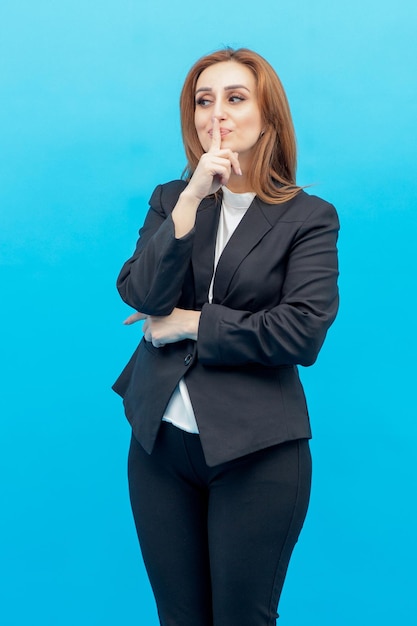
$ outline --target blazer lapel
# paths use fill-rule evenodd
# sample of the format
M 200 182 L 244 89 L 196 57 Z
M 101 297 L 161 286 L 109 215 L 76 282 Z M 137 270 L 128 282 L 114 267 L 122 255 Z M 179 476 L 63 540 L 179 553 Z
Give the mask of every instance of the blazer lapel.
M 236 270 L 243 260 L 272 227 L 271 223 L 267 219 L 262 209 L 263 203 L 256 197 L 250 206 L 221 254 L 216 270 L 213 288 L 213 302 L 218 303 L 222 302 L 226 296 L 229 285 Z
M 216 201 L 211 198 L 205 198 L 202 202 L 197 212 L 195 229 L 196 228 L 195 236 L 192 255 L 192 262 L 194 278 L 196 306 L 201 307 L 207 300 L 209 287 L 212 279 L 214 268 L 214 260 L 217 230 L 219 221 L 221 204 L 221 196 Z

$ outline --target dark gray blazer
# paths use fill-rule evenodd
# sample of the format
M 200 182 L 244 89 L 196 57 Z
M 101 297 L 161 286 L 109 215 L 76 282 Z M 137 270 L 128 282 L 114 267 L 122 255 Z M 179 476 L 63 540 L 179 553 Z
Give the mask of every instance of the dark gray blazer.
M 335 208 L 319 198 L 301 191 L 294 199 L 274 206 L 255 198 L 221 255 L 215 274 L 213 300 L 208 304 L 208 292 L 213 272 L 216 235 L 222 198 L 206 197 L 198 209 L 195 228 L 183 238 L 175 239 L 171 212 L 186 183 L 180 180 L 156 187 L 150 201 L 150 207 L 134 253 L 121 270 L 117 284 L 122 299 L 137 311 L 156 316 L 168 315 L 174 307 L 202 310 L 197 342 L 187 340 L 157 348 L 143 339 L 112 388 L 123 397 L 126 415 L 138 440 L 146 451 L 151 453 L 166 406 L 180 379 L 184 376 L 194 410 L 207 463 L 215 465 L 287 440 L 311 437 L 307 407 L 296 364 L 307 366 L 314 363 L 338 308 L 337 278 L 338 274 L 336 241 L 339 225 Z

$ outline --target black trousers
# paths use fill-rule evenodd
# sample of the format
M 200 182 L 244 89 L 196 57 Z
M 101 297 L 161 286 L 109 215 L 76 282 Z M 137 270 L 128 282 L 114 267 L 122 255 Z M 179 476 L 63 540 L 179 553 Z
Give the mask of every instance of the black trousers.
M 132 509 L 144 561 L 155 597 L 161 626 L 272 626 L 276 624 L 278 603 L 291 554 L 302 527 L 308 506 L 311 478 L 311 459 L 308 441 L 303 439 L 280 444 L 215 467 L 206 466 L 198 435 L 187 433 L 163 421 L 153 454 L 148 455 L 133 436 L 129 453 L 129 484 Z

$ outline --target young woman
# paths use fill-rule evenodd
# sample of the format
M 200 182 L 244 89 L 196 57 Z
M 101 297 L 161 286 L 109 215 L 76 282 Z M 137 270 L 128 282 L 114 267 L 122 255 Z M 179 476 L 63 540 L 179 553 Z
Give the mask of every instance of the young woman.
M 122 299 L 138 311 L 126 320 L 127 325 L 143 319 L 143 339 L 113 388 L 123 397 L 126 414 L 133 428 L 129 459 L 129 481 L 131 502 L 142 554 L 155 595 L 161 626 L 271 626 L 276 623 L 278 603 L 289 560 L 303 524 L 308 505 L 311 477 L 309 417 L 296 365 L 313 365 L 337 310 L 337 214 L 330 204 L 301 190 L 295 183 L 296 152 L 294 132 L 285 92 L 274 70 L 261 56 L 247 49 L 225 49 L 203 57 L 190 69 L 181 94 L 182 132 L 188 163 L 185 179 L 158 186 L 151 197 L 149 210 L 133 256 L 124 264 L 117 282 Z

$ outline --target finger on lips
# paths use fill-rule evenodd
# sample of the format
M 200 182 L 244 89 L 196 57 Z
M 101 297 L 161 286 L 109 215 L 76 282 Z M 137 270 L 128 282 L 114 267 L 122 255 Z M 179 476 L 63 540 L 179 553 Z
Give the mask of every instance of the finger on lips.
M 212 138 L 210 150 L 217 150 L 221 148 L 221 140 L 220 123 L 218 119 L 214 117 L 212 121 L 213 122 L 212 127 Z
M 233 168 L 233 171 L 238 175 L 242 175 L 242 173 L 239 162 L 239 156 L 237 152 L 233 152 L 229 149 L 221 150 L 221 138 L 220 123 L 217 118 L 213 118 L 212 123 L 212 139 L 211 146 L 208 152 L 219 152 L 218 156 L 220 156 L 229 160 Z

